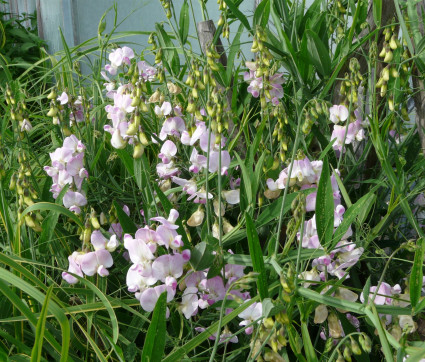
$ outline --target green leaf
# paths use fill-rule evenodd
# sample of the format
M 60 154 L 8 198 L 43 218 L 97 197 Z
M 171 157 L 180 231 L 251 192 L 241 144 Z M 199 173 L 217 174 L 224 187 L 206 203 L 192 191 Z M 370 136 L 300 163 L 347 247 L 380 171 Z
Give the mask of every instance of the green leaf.
M 234 72 L 233 67 L 235 58 L 240 48 L 240 40 L 244 27 L 241 23 L 230 47 L 227 64 L 227 66 L 226 73 L 227 71 L 226 77 L 229 83 L 228 86 L 230 86 L 230 83 L 232 79 L 232 75 Z
M 366 305 L 368 304 L 369 294 L 370 294 L 371 280 L 370 275 L 367 280 L 363 289 L 364 303 Z
M 248 212 L 245 212 L 245 215 L 247 231 L 248 244 L 253 266 L 253 270 L 259 274 L 257 280 L 257 284 L 261 300 L 268 298 L 267 277 L 264 265 L 263 254 L 260 243 L 258 235 L 252 219 Z
M 381 23 L 382 11 L 382 0 L 373 0 L 373 15 L 374 21 L 377 27 L 380 27 Z
M 182 346 L 177 348 L 166 357 L 162 362 L 172 362 L 179 361 L 189 352 L 206 340 L 212 335 L 217 332 L 217 329 L 220 321 L 217 321 L 208 328 L 203 332 L 199 334 L 188 342 Z M 237 308 L 222 318 L 221 322 L 222 327 L 238 316 L 239 314 L 255 302 L 258 302 L 259 298 L 258 295 L 253 298 L 247 301 Z
M 167 297 L 167 292 L 165 291 L 159 297 L 154 309 L 152 319 L 149 327 L 147 332 L 144 344 L 141 361 L 144 362 L 148 362 L 161 361 L 164 351 L 165 346 L 166 330 L 166 319 Z
M 84 225 L 83 224 L 76 214 L 75 214 L 69 210 L 64 207 L 60 205 L 55 204 L 46 202 L 39 202 L 28 207 L 24 210 L 22 214 L 21 219 L 28 213 L 33 211 L 37 211 L 48 210 L 54 212 L 60 213 L 66 216 L 72 220 L 79 226 L 83 229 L 84 229 Z
M 317 190 L 316 203 L 316 220 L 317 232 L 321 245 L 324 247 L 325 251 L 332 241 L 334 226 L 334 207 L 333 192 L 331 182 L 328 159 L 326 157 L 323 162 L 322 170 Z
M 115 149 L 114 151 L 116 152 L 122 161 L 126 169 L 133 178 L 134 176 L 134 168 L 133 159 L 125 149 Z
M 62 343 L 61 346 L 47 330 L 45 330 L 45 334 L 46 338 L 52 346 L 61 356 L 61 361 L 67 361 L 71 359 L 68 355 L 70 338 L 70 328 L 69 323 L 62 309 L 53 301 L 51 301 L 48 306 L 48 311 L 55 316 L 61 326 L 62 336 Z M 26 281 L 21 279 L 20 277 L 0 267 L 0 280 L 6 281 L 41 303 L 45 302 L 45 295 L 40 291 Z M 31 313 L 26 315 L 36 325 L 35 316 Z M 18 298 L 13 304 L 18 307 L 17 300 L 22 301 Z M 1 292 L 4 294 L 6 289 Z M 19 310 L 24 311 L 23 307 Z
M 329 248 L 331 251 L 341 239 L 347 231 L 351 224 L 353 223 L 357 216 L 363 213 L 364 215 L 366 209 L 370 208 L 369 200 L 373 200 L 374 194 L 368 193 L 361 198 L 344 213 L 344 217 L 341 223 L 335 231 L 333 236 L 331 245 Z
M 190 23 L 189 18 L 189 6 L 187 2 L 187 0 L 185 0 L 181 8 L 179 20 L 179 31 L 181 40 L 184 45 L 186 43 L 189 31 L 189 27 Z
M 46 294 L 42 309 L 37 323 L 35 340 L 31 355 L 31 362 L 36 361 L 40 361 L 42 352 L 42 348 L 44 337 L 45 327 L 48 308 L 49 303 L 53 289 L 53 285 L 51 285 L 48 290 Z
M 191 253 L 191 257 L 190 262 L 193 268 L 197 271 L 203 270 L 211 266 L 211 263 L 214 261 L 213 248 L 208 244 L 204 241 L 202 241 L 194 247 Z
M 265 28 L 267 25 L 269 19 L 270 13 L 270 0 L 262 0 L 259 4 L 255 10 L 255 12 L 253 18 L 253 28 L 256 29 L 256 26 L 260 24 L 261 28 Z
M 116 200 L 115 201 L 114 199 L 113 204 L 117 213 L 117 216 L 120 223 L 123 229 L 123 232 L 126 233 L 133 234 L 137 231 L 137 227 L 131 219 L 124 211 L 122 207 L 118 204 Z
M 417 305 L 421 295 L 421 291 L 423 283 L 423 268 L 425 249 L 425 242 L 423 238 L 419 238 L 417 241 L 415 254 L 413 266 L 411 272 L 409 283 L 410 297 L 411 304 L 414 310 Z
M 180 67 L 180 63 L 178 54 L 176 48 L 171 39 L 164 29 L 163 25 L 156 23 L 156 27 L 158 39 L 160 44 L 163 49 L 164 56 L 164 60 L 170 67 L 170 73 L 174 73 L 176 77 L 179 73 Z
M 253 33 L 247 18 L 238 8 L 232 0 L 224 0 L 224 1 L 227 5 L 229 9 L 235 17 L 239 19 L 240 21 L 250 33 Z
M 302 338 L 304 346 L 305 354 L 307 358 L 307 361 L 312 361 L 310 362 L 318 361 L 316 353 L 310 338 L 310 334 L 307 323 L 302 321 L 301 326 Z
M 327 47 L 323 43 L 316 33 L 309 29 L 306 32 L 307 39 L 307 43 L 308 55 L 311 62 L 316 68 L 319 74 L 324 77 L 328 77 L 331 73 L 331 61 Z

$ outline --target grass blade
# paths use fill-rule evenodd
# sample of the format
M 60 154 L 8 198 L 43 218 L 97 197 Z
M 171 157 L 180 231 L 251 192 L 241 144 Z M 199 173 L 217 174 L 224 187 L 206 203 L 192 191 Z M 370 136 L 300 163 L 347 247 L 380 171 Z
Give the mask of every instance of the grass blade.
M 250 215 L 246 211 L 245 215 L 247 230 L 248 244 L 253 266 L 253 270 L 259 274 L 257 280 L 257 284 L 261 300 L 262 300 L 268 297 L 267 278 L 265 269 L 264 265 L 263 254 L 260 244 L 259 238 L 253 221 Z
M 156 361 L 160 361 L 163 355 L 165 346 L 166 330 L 166 312 L 167 304 L 166 300 L 167 296 L 167 292 L 165 290 L 159 297 L 154 309 L 151 323 L 147 332 L 143 349 L 141 361 L 144 362 Z
M 48 308 L 53 288 L 53 285 L 49 287 L 49 288 L 46 294 L 42 309 L 37 323 L 36 332 L 35 342 L 32 350 L 31 357 L 31 362 L 35 361 L 39 362 L 41 358 L 42 348 L 44 338 L 45 326 Z

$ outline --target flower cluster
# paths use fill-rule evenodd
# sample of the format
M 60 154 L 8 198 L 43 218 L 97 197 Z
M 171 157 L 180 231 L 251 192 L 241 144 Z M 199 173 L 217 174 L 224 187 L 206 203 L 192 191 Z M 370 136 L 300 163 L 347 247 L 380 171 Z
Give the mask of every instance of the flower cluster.
M 74 134 L 64 139 L 63 147 L 57 148 L 50 156 L 52 162 L 52 166 L 45 166 L 44 169 L 49 176 L 53 178 L 53 184 L 50 191 L 53 193 L 55 200 L 65 186 L 69 184 L 69 188 L 63 198 L 63 203 L 66 208 L 78 214 L 81 213 L 81 208 L 87 204 L 87 200 L 84 191 L 82 191 L 82 184 L 84 179 L 88 177 L 88 173 L 84 166 L 84 153 L 85 147 L 82 143 Z
M 249 293 L 242 292 L 241 288 L 234 288 L 234 282 L 245 276 L 243 266 L 229 264 L 225 266 L 225 274 L 207 279 L 208 269 L 203 271 L 194 271 L 188 262 L 191 254 L 189 249 L 185 249 L 182 241 L 182 237 L 177 231 L 178 227 L 175 223 L 179 215 L 177 210 L 172 209 L 168 218 L 156 217 L 150 219 L 160 224 L 155 228 L 147 226 L 136 231 L 134 238 L 128 234 L 124 234 L 124 246 L 127 250 L 132 265 L 129 269 L 127 275 L 127 284 L 129 292 L 134 292 L 143 309 L 149 312 L 153 310 L 159 297 L 163 292 L 167 291 L 167 302 L 171 302 L 175 298 L 178 291 L 182 292 L 179 309 L 187 319 L 198 313 L 199 309 L 204 309 L 225 298 L 226 293 L 230 299 L 245 300 L 250 298 Z
M 356 119 L 352 122 L 349 120 L 347 124 L 343 124 L 349 119 L 349 111 L 345 105 L 334 105 L 329 109 L 331 122 L 335 124 L 334 125 L 331 137 L 331 141 L 335 140 L 332 146 L 335 151 L 339 153 L 342 151 L 344 144 L 348 145 L 354 143 L 354 141 L 360 141 L 364 139 L 365 135 L 363 126 L 363 122 L 359 110 L 355 110 L 354 113 Z M 339 125 L 340 122 L 343 125 Z
M 96 274 L 103 277 L 110 275 L 108 270 L 113 264 L 113 259 L 111 253 L 118 247 L 119 243 L 115 235 L 112 235 L 109 240 L 98 230 L 94 230 L 90 237 L 90 243 L 84 243 L 83 247 L 83 251 L 78 252 L 78 251 L 73 252 L 68 258 L 69 264 L 68 272 L 62 272 L 62 278 L 70 284 L 74 284 L 78 282 L 78 279 L 71 274 L 75 274 L 81 277 L 85 275 L 92 276 Z

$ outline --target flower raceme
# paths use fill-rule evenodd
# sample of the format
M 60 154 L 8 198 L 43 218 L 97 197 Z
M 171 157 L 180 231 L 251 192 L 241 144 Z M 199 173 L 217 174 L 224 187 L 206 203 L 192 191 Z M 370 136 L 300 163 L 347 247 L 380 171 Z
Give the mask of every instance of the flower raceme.
M 88 177 L 88 173 L 84 166 L 84 153 L 85 147 L 82 143 L 74 134 L 64 139 L 63 146 L 50 153 L 50 158 L 53 166 L 45 166 L 44 169 L 49 176 L 52 177 L 53 183 L 50 190 L 53 194 L 53 197 L 56 199 L 64 187 L 69 185 L 69 188 L 63 197 L 63 203 L 65 207 L 78 214 L 81 213 L 81 208 L 87 204 L 87 200 L 84 191 L 82 191 L 82 184 L 84 179 Z

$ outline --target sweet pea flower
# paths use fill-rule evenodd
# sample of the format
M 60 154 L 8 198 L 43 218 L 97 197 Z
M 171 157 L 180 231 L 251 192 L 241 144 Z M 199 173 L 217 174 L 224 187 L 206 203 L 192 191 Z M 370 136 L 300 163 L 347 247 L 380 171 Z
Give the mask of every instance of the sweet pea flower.
M 139 71 L 139 75 L 142 76 L 145 81 L 153 81 L 157 72 L 157 70 L 153 67 L 148 64 L 144 61 L 139 61 L 137 64 L 137 66 Z
M 210 152 L 210 155 L 209 170 L 211 173 L 216 172 L 218 172 L 219 168 L 219 157 L 222 157 L 221 158 L 221 175 L 223 175 L 226 173 L 231 161 L 229 152 L 225 150 L 221 150 L 221 156 L 220 156 L 220 152 L 214 151 Z
M 75 214 L 80 214 L 81 212 L 81 207 L 87 205 L 87 200 L 83 193 L 68 190 L 64 196 L 63 199 L 63 205 L 71 211 L 77 213 Z
M 170 114 L 172 110 L 172 107 L 170 102 L 163 102 L 163 103 L 160 108 L 157 104 L 155 107 L 154 111 L 156 115 L 161 116 L 166 116 Z
M 130 259 L 133 264 L 137 264 L 144 265 L 155 259 L 155 257 L 152 252 L 148 246 L 143 240 L 139 239 L 134 239 L 128 234 L 124 234 L 124 247 L 128 250 Z
M 231 204 L 232 205 L 238 204 L 240 201 L 240 190 L 238 189 L 234 189 L 236 190 L 222 191 L 222 193 L 227 203 Z
M 84 277 L 83 273 L 81 269 L 81 258 L 84 254 L 75 251 L 68 257 L 69 265 L 68 272 L 63 272 L 62 274 L 62 278 L 67 282 L 70 284 L 76 284 L 79 280 L 69 273 L 72 273 L 77 275 L 81 277 Z
M 190 319 L 190 317 L 197 314 L 198 310 L 199 303 L 198 302 L 199 299 L 197 294 L 198 290 L 197 288 L 193 287 L 189 287 L 185 289 L 185 290 L 182 297 L 182 301 L 180 307 L 181 312 L 182 312 L 186 319 Z
M 109 271 L 106 269 L 113 265 L 113 260 L 111 255 L 106 249 L 101 249 L 96 251 L 87 253 L 81 257 L 81 269 L 87 276 L 92 276 L 96 273 L 103 277 L 109 275 Z
M 167 228 L 173 230 L 178 229 L 179 225 L 175 225 L 175 223 L 179 215 L 178 211 L 174 209 L 171 209 L 169 215 L 168 219 L 166 219 L 163 217 L 154 217 L 150 219 L 150 220 L 159 222 Z
M 259 320 L 262 316 L 262 302 L 258 302 L 251 305 L 238 315 L 239 319 L 240 318 L 244 320 L 238 324 L 241 326 L 244 326 L 249 325 L 256 322 L 258 325 L 261 321 Z M 252 334 L 254 327 L 251 325 L 245 329 L 245 333 L 248 335 Z
M 59 104 L 63 105 L 67 104 L 69 100 L 68 96 L 66 92 L 64 92 L 56 99 L 61 103 Z
M 173 141 L 169 140 L 165 141 L 161 148 L 161 150 L 158 156 L 162 161 L 165 165 L 166 164 L 170 163 L 171 159 L 175 156 L 177 152 L 177 148 Z
M 165 140 L 168 136 L 173 136 L 180 137 L 181 132 L 185 131 L 186 129 L 184 121 L 181 117 L 175 116 L 177 117 L 170 117 L 165 120 L 161 129 L 159 137 L 161 140 Z
M 184 262 L 181 254 L 175 254 L 173 255 L 167 254 L 158 257 L 152 264 L 152 275 L 160 281 L 165 282 L 167 277 L 171 277 L 176 279 L 180 277 L 183 273 L 183 266 Z
M 158 163 L 156 167 L 156 169 L 158 176 L 162 179 L 168 179 L 180 173 L 180 170 L 176 167 L 175 166 L 173 161 L 171 161 L 167 163 Z
M 197 186 L 195 181 L 193 180 L 188 180 L 173 176 L 172 179 L 173 182 L 181 186 L 183 186 L 183 191 L 190 195 L 194 194 L 197 190 Z
M 190 172 L 196 173 L 200 172 L 203 168 L 206 168 L 207 164 L 207 157 L 199 154 L 195 147 L 194 149 L 193 147 L 192 153 L 190 157 L 190 162 L 192 163 L 189 169 Z
M 343 105 L 333 105 L 329 110 L 330 116 L 330 120 L 335 124 L 346 121 L 349 115 L 348 109 Z
M 169 302 L 174 298 L 175 292 L 171 287 L 164 285 L 159 285 L 153 288 L 148 288 L 141 293 L 139 300 L 142 307 L 146 312 L 152 312 L 154 309 L 157 301 L 159 297 L 163 292 L 167 292 L 167 296 L 166 301 Z

